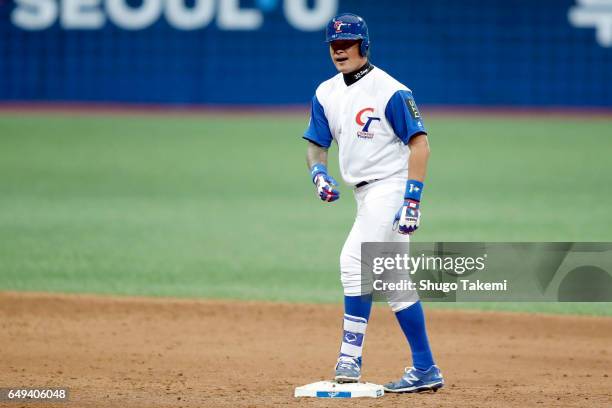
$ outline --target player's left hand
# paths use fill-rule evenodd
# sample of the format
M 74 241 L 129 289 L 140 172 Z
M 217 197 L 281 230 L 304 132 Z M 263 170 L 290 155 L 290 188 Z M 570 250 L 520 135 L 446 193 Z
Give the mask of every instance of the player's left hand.
M 398 231 L 401 234 L 413 234 L 418 228 L 420 224 L 420 211 L 419 209 L 420 203 L 414 200 L 406 199 L 403 206 L 396 213 L 393 225 L 393 229 Z
M 406 182 L 406 190 L 404 196 L 404 203 L 395 216 L 393 225 L 393 229 L 398 231 L 401 234 L 412 234 L 419 228 L 421 215 L 419 210 L 420 204 L 421 196 L 424 185 L 421 181 L 411 179 Z

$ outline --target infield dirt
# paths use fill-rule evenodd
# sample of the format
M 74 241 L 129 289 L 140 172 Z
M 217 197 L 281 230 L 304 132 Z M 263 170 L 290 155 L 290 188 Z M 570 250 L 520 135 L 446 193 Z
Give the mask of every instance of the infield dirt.
M 388 395 L 376 400 L 362 399 L 353 401 L 302 399 L 293 398 L 294 387 L 331 377 L 340 339 L 342 308 L 338 305 L 305 305 L 301 304 L 182 300 L 0 292 L 0 313 L 1 387 L 69 387 L 71 394 L 68 404 L 7 403 L 3 406 L 106 407 L 213 407 L 326 406 L 393 407 L 400 406 L 433 407 L 612 407 L 612 318 L 459 311 L 426 311 L 432 347 L 448 384 L 437 393 Z M 377 384 L 398 378 L 409 361 L 409 350 L 391 312 L 385 307 L 376 307 L 369 326 L 365 349 L 363 379 Z

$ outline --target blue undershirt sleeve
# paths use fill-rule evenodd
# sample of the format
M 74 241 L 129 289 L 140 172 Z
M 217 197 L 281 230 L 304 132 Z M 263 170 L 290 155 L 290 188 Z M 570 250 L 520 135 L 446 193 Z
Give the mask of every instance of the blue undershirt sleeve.
M 329 124 L 324 112 L 325 111 L 315 95 L 312 100 L 311 112 L 309 125 L 303 136 L 303 138 L 325 148 L 329 148 L 332 141 L 332 136 L 329 128 Z
M 386 118 L 394 130 L 395 134 L 402 140 L 404 144 L 407 144 L 413 136 L 423 133 L 427 135 L 427 132 L 413 96 L 411 92 L 407 90 L 401 90 L 396 92 L 390 99 L 386 106 L 385 113 Z

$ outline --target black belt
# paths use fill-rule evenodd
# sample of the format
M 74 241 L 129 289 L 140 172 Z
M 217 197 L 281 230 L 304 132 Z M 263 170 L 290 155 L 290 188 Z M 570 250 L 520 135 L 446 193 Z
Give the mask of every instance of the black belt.
M 355 188 L 359 188 L 364 186 L 375 182 L 379 180 L 377 179 L 369 181 L 364 181 L 360 182 L 355 185 Z

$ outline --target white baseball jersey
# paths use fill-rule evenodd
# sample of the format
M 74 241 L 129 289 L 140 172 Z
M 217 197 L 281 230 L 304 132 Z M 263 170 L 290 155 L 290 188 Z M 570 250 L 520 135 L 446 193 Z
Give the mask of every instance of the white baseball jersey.
M 405 86 L 380 69 L 369 64 L 354 76 L 354 82 L 347 85 L 341 73 L 322 83 L 317 89 L 312 101 L 311 116 L 309 126 L 303 138 L 327 149 L 335 139 L 339 148 L 339 164 L 342 177 L 347 184 L 355 185 L 361 182 L 383 179 L 396 175 L 407 176 L 409 150 L 407 145 L 411 137 L 426 131 L 411 91 Z

